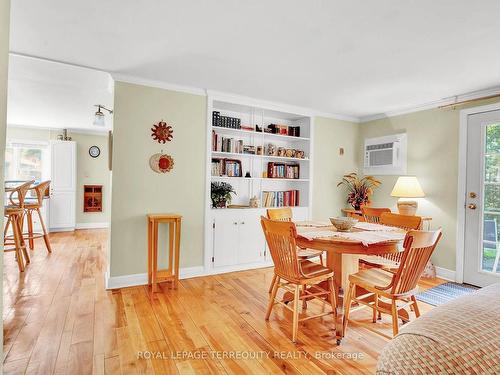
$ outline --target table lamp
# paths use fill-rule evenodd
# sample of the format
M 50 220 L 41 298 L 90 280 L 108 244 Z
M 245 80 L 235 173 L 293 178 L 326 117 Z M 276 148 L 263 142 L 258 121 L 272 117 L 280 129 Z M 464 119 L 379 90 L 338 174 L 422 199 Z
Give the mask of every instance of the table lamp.
M 424 197 L 425 195 L 416 177 L 414 176 L 400 176 L 397 181 L 391 193 L 391 196 L 400 198 L 397 204 L 399 213 L 403 215 L 415 215 L 418 205 L 417 201 L 405 200 L 400 199 L 403 198 L 417 198 Z

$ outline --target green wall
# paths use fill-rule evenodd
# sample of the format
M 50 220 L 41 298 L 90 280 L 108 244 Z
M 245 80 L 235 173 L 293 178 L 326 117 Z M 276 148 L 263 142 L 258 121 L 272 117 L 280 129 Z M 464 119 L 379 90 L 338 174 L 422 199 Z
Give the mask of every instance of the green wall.
M 131 84 L 115 82 L 113 151 L 111 235 L 111 251 L 110 276 L 128 275 L 147 272 L 147 235 L 146 214 L 175 212 L 183 214 L 180 263 L 181 268 L 203 265 L 206 145 L 206 97 Z M 156 173 L 149 168 L 149 157 L 162 150 L 174 158 L 175 165 L 171 172 L 164 174 Z M 162 119 L 173 126 L 173 140 L 162 145 L 152 139 L 150 129 L 154 123 Z

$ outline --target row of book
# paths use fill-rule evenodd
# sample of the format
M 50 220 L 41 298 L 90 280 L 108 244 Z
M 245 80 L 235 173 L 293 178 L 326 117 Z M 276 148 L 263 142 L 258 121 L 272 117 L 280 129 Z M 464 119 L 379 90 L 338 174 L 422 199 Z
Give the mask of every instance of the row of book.
M 224 127 L 226 128 L 241 129 L 241 119 L 227 116 L 221 116 L 219 111 L 213 111 L 212 114 L 212 126 Z
M 214 176 L 242 177 L 242 168 L 240 160 L 226 159 L 217 159 L 213 158 L 211 164 L 211 175 Z
M 300 179 L 300 166 L 297 164 L 288 164 L 282 163 L 268 162 L 267 171 L 267 178 L 277 178 L 296 179 Z
M 275 134 L 286 135 L 291 136 L 300 137 L 300 126 L 291 126 L 276 124 L 271 124 L 266 127 L 270 130 L 270 133 Z
M 212 151 L 222 152 L 239 153 L 243 153 L 244 149 L 243 140 L 239 140 L 237 139 L 224 137 L 212 131 Z
M 287 191 L 263 191 L 262 196 L 262 203 L 263 207 L 278 207 L 299 206 L 299 190 L 291 190 Z

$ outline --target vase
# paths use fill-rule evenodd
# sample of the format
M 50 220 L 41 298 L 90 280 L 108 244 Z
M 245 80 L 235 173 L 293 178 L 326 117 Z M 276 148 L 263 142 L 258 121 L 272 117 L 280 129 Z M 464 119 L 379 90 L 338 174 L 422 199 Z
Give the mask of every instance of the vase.
M 213 201 L 213 205 L 212 203 L 213 208 L 226 208 L 227 202 L 227 200 L 225 199 L 220 199 Z

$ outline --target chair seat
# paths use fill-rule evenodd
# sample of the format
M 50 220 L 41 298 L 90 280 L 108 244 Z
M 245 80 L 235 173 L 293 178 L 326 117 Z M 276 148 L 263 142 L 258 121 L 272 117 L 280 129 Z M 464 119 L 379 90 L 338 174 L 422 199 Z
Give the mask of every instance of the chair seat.
M 308 278 L 315 278 L 324 276 L 325 277 L 329 277 L 333 276 L 333 271 L 330 269 L 318 263 L 313 262 L 306 260 L 305 260 L 301 262 L 301 268 L 304 275 Z
M 370 266 L 384 268 L 393 269 L 397 269 L 399 266 L 399 262 L 394 261 L 389 259 L 378 256 L 363 256 L 360 260 L 360 262 L 366 264 Z
M 318 257 L 323 254 L 321 250 L 305 249 L 298 249 L 297 252 L 298 257 L 302 259 L 306 259 L 311 258 Z
M 387 271 L 377 268 L 368 269 L 362 270 L 354 274 L 349 275 L 349 281 L 354 284 L 358 285 L 369 291 L 382 292 L 375 287 L 384 287 L 388 286 L 391 282 L 394 275 Z
M 24 212 L 24 209 L 14 205 L 10 205 L 8 206 L 4 206 L 4 215 L 16 214 Z

